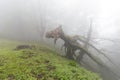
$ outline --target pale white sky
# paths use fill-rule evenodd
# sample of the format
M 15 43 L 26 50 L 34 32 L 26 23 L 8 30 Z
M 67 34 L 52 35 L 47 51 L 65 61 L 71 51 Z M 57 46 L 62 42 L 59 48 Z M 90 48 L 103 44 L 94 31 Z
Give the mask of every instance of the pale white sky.
M 3 24 L 4 25 L 5 24 L 1 22 L 5 22 L 10 15 L 14 15 L 14 10 L 21 9 L 21 11 L 24 11 L 24 14 L 27 15 L 28 13 L 26 13 L 28 9 L 28 12 L 29 12 L 31 8 L 31 11 L 32 12 L 32 7 L 39 7 L 40 7 L 42 4 L 44 9 L 47 9 L 46 13 L 49 14 L 50 12 L 52 16 L 50 20 L 52 21 L 50 22 L 59 23 L 70 24 L 67 26 L 71 25 L 70 28 L 72 25 L 74 29 L 76 25 L 77 27 L 81 26 L 80 20 L 83 20 L 80 18 L 87 18 L 89 16 L 91 15 L 95 18 L 94 21 L 96 25 L 95 26 L 96 29 L 99 35 L 99 36 L 106 37 L 115 37 L 118 33 L 120 30 L 119 24 L 120 16 L 120 0 L 19 0 L 0 0 L 0 19 L 1 27 L 0 25 L 1 29 Z M 32 3 L 28 6 L 26 4 L 26 3 Z M 116 25 L 116 20 L 118 24 L 118 26 L 116 26 Z M 33 13 L 30 13 L 30 16 L 31 14 Z M 78 30 L 76 29 L 75 29 L 73 30 Z M 48 17 L 50 18 L 49 15 Z M 40 6 L 39 4 L 40 2 Z M 39 14 L 38 12 L 37 14 Z M 31 5 L 32 4 L 34 5 Z M 36 8 L 33 8 L 34 9 Z M 34 11 L 33 12 L 34 14 Z
M 120 27 L 116 26 L 115 27 L 115 22 L 118 17 L 120 18 L 120 0 L 99 0 L 99 6 L 98 10 L 99 8 L 98 17 L 98 23 L 99 27 L 97 27 L 98 31 L 100 36 L 107 37 L 114 37 L 118 34 Z

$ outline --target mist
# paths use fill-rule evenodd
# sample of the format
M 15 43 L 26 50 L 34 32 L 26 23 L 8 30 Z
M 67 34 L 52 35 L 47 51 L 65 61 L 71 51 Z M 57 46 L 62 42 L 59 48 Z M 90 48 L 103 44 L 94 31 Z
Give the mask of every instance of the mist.
M 46 39 L 44 35 L 49 30 L 51 30 L 55 28 L 60 25 L 62 25 L 62 27 L 65 33 L 69 35 L 80 35 L 86 37 L 92 20 L 92 34 L 91 38 L 93 42 L 91 43 L 94 45 L 100 50 L 106 53 L 114 62 L 119 67 L 120 67 L 120 63 L 119 59 L 120 55 L 120 49 L 119 51 L 120 45 L 120 26 L 120 5 L 119 7 L 120 1 L 118 0 L 0 0 L 0 37 L 3 38 L 7 38 L 19 40 L 28 41 L 41 41 L 42 38 L 46 44 L 47 43 L 53 45 L 52 40 Z M 117 80 L 114 78 L 106 72 L 103 72 L 97 68 L 97 69 L 92 70 L 94 71 L 104 75 L 104 80 Z M 115 69 L 113 65 L 112 67 L 114 72 L 120 76 L 120 69 Z M 59 48 L 60 43 L 63 43 L 59 40 L 57 45 Z M 95 65 L 88 64 L 93 67 Z M 112 66 L 109 64 L 108 62 L 108 66 Z M 107 60 L 106 63 L 107 65 Z

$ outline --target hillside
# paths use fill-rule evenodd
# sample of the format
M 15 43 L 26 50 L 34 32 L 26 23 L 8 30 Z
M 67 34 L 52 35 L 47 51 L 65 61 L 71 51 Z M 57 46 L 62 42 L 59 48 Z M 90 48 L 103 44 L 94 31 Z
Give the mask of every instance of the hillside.
M 1 39 L 0 42 L 0 80 L 101 80 L 99 76 L 96 74 L 85 69 L 81 67 L 75 62 L 71 60 L 69 60 L 63 57 L 58 55 L 57 52 L 44 45 L 41 44 L 27 43 L 8 40 L 5 40 Z

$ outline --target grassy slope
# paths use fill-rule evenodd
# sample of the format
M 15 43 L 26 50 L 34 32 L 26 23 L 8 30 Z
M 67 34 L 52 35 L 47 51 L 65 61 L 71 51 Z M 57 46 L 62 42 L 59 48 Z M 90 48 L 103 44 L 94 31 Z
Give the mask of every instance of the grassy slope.
M 36 48 L 32 50 L 25 49 L 23 50 L 14 50 L 15 47 L 20 44 L 25 44 L 23 43 L 16 42 L 4 40 L 0 40 L 0 80 L 101 80 L 96 74 L 86 70 L 85 69 L 81 67 L 73 61 L 67 59 L 58 55 L 57 54 L 54 50 L 52 50 L 49 48 L 45 46 L 36 46 Z

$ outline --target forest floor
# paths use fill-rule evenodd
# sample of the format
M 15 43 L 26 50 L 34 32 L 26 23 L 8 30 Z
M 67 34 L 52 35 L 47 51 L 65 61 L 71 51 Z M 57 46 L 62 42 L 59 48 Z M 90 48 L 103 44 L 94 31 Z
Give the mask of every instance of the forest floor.
M 57 52 L 49 47 L 42 44 L 28 43 L 16 41 L 10 40 L 0 39 L 0 80 L 101 80 L 98 74 L 92 72 L 85 69 L 75 62 L 71 60 L 66 59 L 66 58 L 59 55 L 58 54 Z

